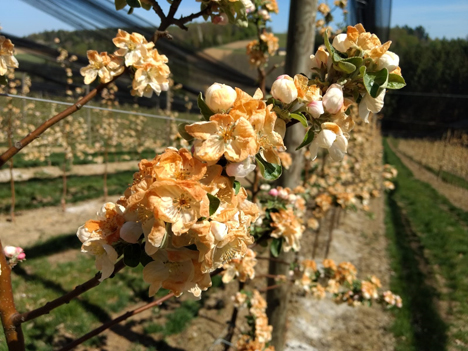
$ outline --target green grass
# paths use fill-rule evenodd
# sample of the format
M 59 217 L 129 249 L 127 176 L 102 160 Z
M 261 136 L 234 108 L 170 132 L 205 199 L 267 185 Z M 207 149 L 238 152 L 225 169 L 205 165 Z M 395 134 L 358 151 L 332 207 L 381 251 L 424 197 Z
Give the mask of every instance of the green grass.
M 62 189 L 62 178 L 54 179 L 33 179 L 26 182 L 19 182 L 15 183 L 16 202 L 16 209 L 17 211 L 48 206 L 54 206 L 60 204 Z M 67 203 L 73 203 L 89 199 L 96 198 L 103 195 L 103 175 L 95 176 L 71 176 L 67 178 Z M 115 195 L 122 194 L 132 181 L 134 171 L 126 171 L 108 175 L 108 195 Z M 10 183 L 2 183 L 0 186 L 0 212 L 9 212 L 11 205 Z
M 405 306 L 402 311 L 397 312 L 394 328 L 395 336 L 402 342 L 398 343 L 401 350 L 445 350 L 449 345 L 462 350 L 454 339 L 458 339 L 463 344 L 468 345 L 468 335 L 466 331 L 468 320 L 468 213 L 457 208 L 428 184 L 417 180 L 411 172 L 391 150 L 384 140 L 385 162 L 394 165 L 398 171 L 395 191 L 388 197 L 387 208 L 387 234 L 390 240 L 390 254 L 392 258 L 395 275 L 392 288 L 403 297 Z M 437 300 L 442 301 L 442 305 L 446 307 L 445 313 L 450 316 L 450 325 L 447 319 L 443 320 L 434 304 Z M 441 279 L 436 278 L 439 274 Z

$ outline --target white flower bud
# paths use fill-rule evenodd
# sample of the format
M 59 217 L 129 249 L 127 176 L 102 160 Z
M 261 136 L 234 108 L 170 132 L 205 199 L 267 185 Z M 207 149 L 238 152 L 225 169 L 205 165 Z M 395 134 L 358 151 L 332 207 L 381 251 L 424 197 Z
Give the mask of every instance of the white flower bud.
M 369 94 L 365 94 L 361 101 L 359 105 L 359 116 L 368 124 L 368 120 L 369 112 L 378 113 L 383 108 L 386 89 L 383 89 L 376 98 L 372 98 Z
M 267 10 L 263 9 L 260 9 L 258 12 L 259 16 L 265 21 L 269 20 L 270 18 L 270 16 Z
M 296 86 L 295 86 L 293 78 L 287 75 L 280 75 L 277 79 L 273 84 L 271 90 L 272 96 L 276 99 L 281 101 L 284 103 L 288 104 L 297 99 L 298 93 Z
M 11 258 L 15 256 L 16 254 L 16 247 L 10 246 L 5 246 L 4 249 L 4 255 L 9 258 Z
M 120 230 L 120 235 L 121 239 L 129 243 L 137 243 L 139 239 L 143 232 L 141 224 L 136 222 L 127 222 L 122 225 L 122 226 Z
M 289 195 L 287 191 L 283 189 L 282 189 L 278 191 L 278 196 L 283 199 L 286 200 L 289 198 Z
M 247 12 L 253 11 L 255 10 L 255 6 L 252 2 L 251 0 L 241 0 L 241 1 L 245 8 Z
M 292 203 L 296 201 L 297 200 L 297 196 L 294 194 L 290 194 L 288 197 L 288 201 Z
M 254 163 L 253 165 L 248 157 L 247 159 L 241 162 L 237 163 L 231 163 L 226 166 L 226 173 L 231 177 L 236 177 L 243 178 L 245 177 L 253 171 L 255 170 L 256 166 Z
M 262 184 L 261 186 L 260 184 L 260 189 L 264 191 L 269 191 L 271 188 L 272 187 L 268 184 Z
M 324 110 L 322 101 L 311 101 L 307 106 L 307 110 L 314 118 L 318 118 L 325 112 Z
M 321 47 L 320 46 L 315 55 L 311 55 L 310 58 L 311 62 L 310 63 L 311 70 L 313 68 L 321 68 L 322 64 L 326 67 L 327 65 L 329 55 L 327 51 L 326 51 Z
M 224 239 L 226 237 L 228 230 L 228 228 L 226 224 L 215 221 L 212 221 L 211 224 L 211 232 L 216 239 L 216 240 L 220 241 Z
M 391 72 L 396 69 L 399 65 L 399 56 L 391 51 L 388 51 L 380 57 L 377 61 L 377 69 L 380 70 L 384 68 L 387 68 L 389 72 Z
M 339 51 L 344 53 L 345 52 L 351 47 L 352 43 L 347 38 L 347 34 L 339 34 L 335 36 L 335 37 L 332 44 L 335 49 Z
M 323 105 L 326 111 L 332 114 L 338 113 L 341 109 L 343 105 L 344 101 L 343 95 L 342 86 L 338 84 L 332 84 L 327 90 L 326 94 L 323 97 Z
M 226 111 L 232 107 L 237 97 L 236 91 L 231 87 L 227 85 L 218 83 L 215 83 L 206 90 L 205 97 L 205 101 L 209 108 L 214 112 L 219 112 Z

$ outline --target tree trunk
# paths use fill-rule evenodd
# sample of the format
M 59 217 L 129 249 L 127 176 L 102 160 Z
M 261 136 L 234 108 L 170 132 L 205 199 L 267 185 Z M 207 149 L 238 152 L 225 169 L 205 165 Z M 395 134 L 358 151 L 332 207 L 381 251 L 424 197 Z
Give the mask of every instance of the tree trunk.
M 289 21 L 285 73 L 293 76 L 299 73 L 304 73 L 308 75 L 308 63 L 314 48 L 315 30 L 315 21 L 318 4 L 318 0 L 295 0 L 290 2 L 290 14 Z M 267 311 L 269 322 L 273 327 L 272 339 L 271 343 L 277 351 L 283 351 L 285 347 L 289 283 L 284 283 L 279 288 L 268 290 L 267 299 L 268 306 Z M 305 134 L 304 127 L 298 123 L 287 130 L 285 138 L 285 145 L 292 158 L 292 163 L 289 170 L 283 170 L 283 174 L 278 183 L 280 186 L 293 188 L 300 185 L 302 171 L 304 167 L 303 150 L 295 151 L 302 141 Z M 271 260 L 269 264 L 269 273 L 274 275 L 283 274 L 287 276 L 289 267 L 276 261 Z M 282 252 L 278 258 L 289 263 L 293 258 L 293 252 L 286 253 Z M 268 281 L 269 286 L 275 284 L 271 277 Z

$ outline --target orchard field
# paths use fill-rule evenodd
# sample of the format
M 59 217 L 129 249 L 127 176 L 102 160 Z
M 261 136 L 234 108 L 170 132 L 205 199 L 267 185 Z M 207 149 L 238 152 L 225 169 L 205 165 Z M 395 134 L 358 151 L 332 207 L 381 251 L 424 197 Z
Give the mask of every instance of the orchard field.
M 305 9 L 293 15 L 297 22 L 316 23 L 305 32 L 273 33 L 272 21 L 287 1 L 265 0 L 226 1 L 204 0 L 197 3 L 197 11 L 186 13 L 181 0 L 166 3 L 150 0 L 98 1 L 99 7 L 83 3 L 61 14 L 70 21 L 105 19 L 105 28 L 90 29 L 83 24 L 72 31 L 59 30 L 39 32 L 22 37 L 0 32 L 0 312 L 4 333 L 0 337 L 0 350 L 231 351 L 443 351 L 468 350 L 468 137 L 465 108 L 468 47 L 466 39 L 431 39 L 422 27 L 379 28 L 374 35 L 361 24 L 343 24 L 354 2 L 297 0 Z M 130 14 L 146 10 L 160 21 L 157 31 L 152 23 Z M 303 58 L 288 41 L 307 46 L 314 55 Z M 456 78 L 439 63 L 450 59 L 460 76 Z M 435 89 L 427 79 L 429 72 L 440 83 Z M 430 94 L 441 97 L 423 103 Z

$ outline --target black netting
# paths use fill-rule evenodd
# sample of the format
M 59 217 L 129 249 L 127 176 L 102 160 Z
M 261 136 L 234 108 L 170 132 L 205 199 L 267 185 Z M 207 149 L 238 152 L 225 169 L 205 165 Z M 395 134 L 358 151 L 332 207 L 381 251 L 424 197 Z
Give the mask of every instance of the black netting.
M 349 25 L 354 25 L 358 23 L 362 23 L 367 31 L 374 33 L 384 42 L 389 39 L 390 31 L 392 0 L 350 0 L 348 4 L 349 11 L 348 22 Z

